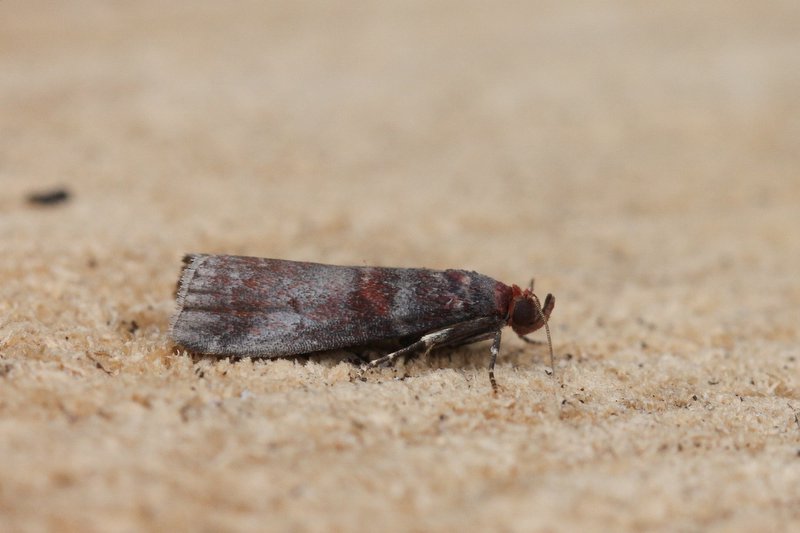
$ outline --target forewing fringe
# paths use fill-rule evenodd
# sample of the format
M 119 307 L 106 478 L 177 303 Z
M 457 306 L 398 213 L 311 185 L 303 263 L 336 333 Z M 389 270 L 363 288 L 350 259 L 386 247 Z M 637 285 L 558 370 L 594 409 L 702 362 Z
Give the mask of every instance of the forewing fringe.
M 208 256 L 204 254 L 186 254 L 183 259 L 184 265 L 181 274 L 176 293 L 176 301 L 177 307 L 175 312 L 171 318 L 169 328 L 170 335 L 174 340 L 175 336 L 174 328 L 183 310 L 185 299 L 188 292 L 190 283 L 199 267 Z

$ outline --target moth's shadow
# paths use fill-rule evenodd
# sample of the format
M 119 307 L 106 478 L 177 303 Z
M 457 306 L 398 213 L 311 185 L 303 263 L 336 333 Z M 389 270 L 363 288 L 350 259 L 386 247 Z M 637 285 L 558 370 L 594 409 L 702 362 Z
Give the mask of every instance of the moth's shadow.
M 381 365 L 385 367 L 401 367 L 409 369 L 440 368 L 465 369 L 479 368 L 488 365 L 490 357 L 490 341 L 483 341 L 468 345 L 435 349 L 426 355 L 421 351 L 400 358 L 391 364 Z M 283 357 L 279 358 L 303 363 L 310 361 L 321 365 L 326 368 L 332 368 L 343 362 L 358 368 L 391 352 L 391 349 L 376 349 L 368 348 L 355 350 L 340 350 L 324 351 Z M 511 347 L 501 350 L 497 364 L 510 364 L 514 366 L 529 361 L 531 357 L 538 359 L 536 350 L 524 347 Z M 277 359 L 257 356 L 219 356 L 188 352 L 193 364 L 212 364 L 226 360 L 233 362 L 249 359 L 255 361 L 268 361 Z
M 368 363 L 371 359 L 366 355 L 362 355 L 357 353 L 339 350 L 333 351 L 325 351 L 286 356 L 277 358 L 254 355 L 250 356 L 241 356 L 229 355 L 221 356 L 210 354 L 206 354 L 187 351 L 188 355 L 191 359 L 194 365 L 203 364 L 214 364 L 221 361 L 229 361 L 235 363 L 247 359 L 257 362 L 263 362 L 279 360 L 284 360 L 295 361 L 301 363 L 312 361 L 322 365 L 328 369 L 344 362 L 357 366 Z

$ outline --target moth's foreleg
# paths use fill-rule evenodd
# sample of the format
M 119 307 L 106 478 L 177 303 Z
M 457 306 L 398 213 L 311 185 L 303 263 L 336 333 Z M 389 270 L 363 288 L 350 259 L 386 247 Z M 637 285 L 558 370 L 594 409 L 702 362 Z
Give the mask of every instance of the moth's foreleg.
M 368 366 L 373 367 L 392 362 L 398 357 L 408 355 L 418 350 L 424 349 L 424 357 L 435 347 L 447 341 L 450 337 L 452 328 L 446 328 L 441 330 L 424 335 L 420 340 L 396 351 L 374 360 L 370 361 Z

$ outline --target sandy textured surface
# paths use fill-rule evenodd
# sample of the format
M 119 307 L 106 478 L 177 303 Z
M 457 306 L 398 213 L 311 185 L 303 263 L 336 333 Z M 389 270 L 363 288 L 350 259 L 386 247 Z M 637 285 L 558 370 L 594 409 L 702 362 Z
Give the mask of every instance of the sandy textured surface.
M 333 7 L 329 2 L 12 2 L 0 2 L 0 530 L 14 531 L 249 530 L 503 530 L 787 530 L 800 528 L 800 98 L 800 3 L 786 2 L 587 2 L 377 2 Z M 551 322 L 562 387 L 549 375 L 546 348 L 526 345 L 506 332 L 497 373 L 501 394 L 489 392 L 486 343 L 356 377 L 355 368 L 332 357 L 273 361 L 196 358 L 172 348 L 167 333 L 181 257 L 186 252 L 232 253 L 332 263 L 474 269 L 511 284 L 536 276 L 538 291 L 559 298 Z M 71 201 L 45 208 L 27 204 L 26 194 L 58 186 L 71 190 Z

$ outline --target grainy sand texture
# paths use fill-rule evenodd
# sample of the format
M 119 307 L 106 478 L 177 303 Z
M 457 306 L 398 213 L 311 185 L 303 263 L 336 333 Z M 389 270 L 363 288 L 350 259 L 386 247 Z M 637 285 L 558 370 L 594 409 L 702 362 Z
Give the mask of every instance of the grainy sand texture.
M 800 530 L 800 3 L 793 1 L 550 2 L 302 1 L 47 2 L 0 2 L 0 530 L 13 531 L 768 531 Z M 365 373 L 335 355 L 278 360 L 222 359 L 186 354 L 167 337 L 181 259 L 186 252 L 239 254 L 339 264 L 471 269 L 522 286 L 534 275 L 538 292 L 558 297 L 551 323 L 558 371 L 551 377 L 546 347 L 526 345 L 506 330 L 496 373 L 502 390 L 493 396 L 487 379 L 488 343 L 471 345 Z M 31 205 L 29 193 L 68 189 L 66 202 Z

